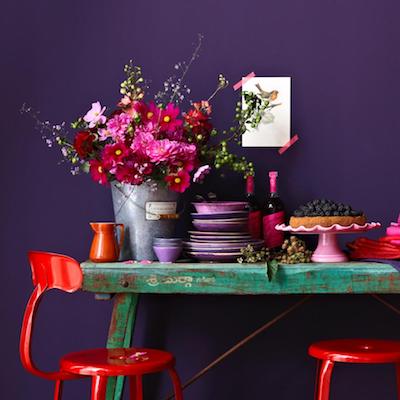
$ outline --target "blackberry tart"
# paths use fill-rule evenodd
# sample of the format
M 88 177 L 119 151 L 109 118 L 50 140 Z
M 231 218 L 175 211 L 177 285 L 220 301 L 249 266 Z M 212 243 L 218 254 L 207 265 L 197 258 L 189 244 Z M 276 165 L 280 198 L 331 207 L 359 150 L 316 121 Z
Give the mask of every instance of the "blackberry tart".
M 329 227 L 335 224 L 343 226 L 349 226 L 353 224 L 362 225 L 366 224 L 366 216 L 360 211 L 353 210 L 351 206 L 329 200 L 322 199 L 311 201 L 295 210 L 289 222 L 290 226 L 294 228 L 297 228 L 302 226 L 306 228 L 312 228 L 316 226 Z

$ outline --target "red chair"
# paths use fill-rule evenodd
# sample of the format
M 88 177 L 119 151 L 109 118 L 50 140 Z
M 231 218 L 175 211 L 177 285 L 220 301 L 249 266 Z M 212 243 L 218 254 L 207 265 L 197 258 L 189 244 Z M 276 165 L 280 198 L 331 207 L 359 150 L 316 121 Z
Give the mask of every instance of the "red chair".
M 392 363 L 396 365 L 397 382 L 398 392 L 398 399 L 400 399 L 400 341 L 365 339 L 340 339 L 336 340 L 323 341 L 312 344 L 309 348 L 309 354 L 318 360 L 315 393 L 315 400 L 329 400 L 330 384 L 333 367 L 335 362 L 344 363 L 354 363 L 377 364 Z
M 174 368 L 175 360 L 172 354 L 160 350 L 136 348 L 102 349 L 95 349 L 68 354 L 61 359 L 59 371 L 51 372 L 42 371 L 35 366 L 31 356 L 31 343 L 33 326 L 37 309 L 42 296 L 47 290 L 56 288 L 68 292 L 74 292 L 81 288 L 83 278 L 79 263 L 75 260 L 67 256 L 51 253 L 31 251 L 28 255 L 31 267 L 33 283 L 35 288 L 28 302 L 24 315 L 20 341 L 20 355 L 23 366 L 30 372 L 42 378 L 55 381 L 54 399 L 60 400 L 62 393 L 62 383 L 66 380 L 77 379 L 88 376 L 92 377 L 92 400 L 104 400 L 107 381 L 107 377 L 116 376 L 130 376 L 130 399 L 140 400 L 143 398 L 142 381 L 142 375 L 164 371 L 168 371 L 171 377 L 174 388 L 176 400 L 182 400 L 183 397 L 179 378 Z

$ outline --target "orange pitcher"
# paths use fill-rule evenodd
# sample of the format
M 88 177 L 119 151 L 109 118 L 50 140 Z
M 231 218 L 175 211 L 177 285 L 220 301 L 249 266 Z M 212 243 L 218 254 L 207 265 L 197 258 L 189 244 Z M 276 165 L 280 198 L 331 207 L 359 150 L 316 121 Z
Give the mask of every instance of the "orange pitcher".
M 98 262 L 112 262 L 118 260 L 120 252 L 124 239 L 124 225 L 110 222 L 92 222 L 90 225 L 94 232 L 95 232 L 90 251 L 89 257 L 91 261 Z M 116 233 L 116 228 L 120 227 L 120 234 L 119 243 L 117 242 Z

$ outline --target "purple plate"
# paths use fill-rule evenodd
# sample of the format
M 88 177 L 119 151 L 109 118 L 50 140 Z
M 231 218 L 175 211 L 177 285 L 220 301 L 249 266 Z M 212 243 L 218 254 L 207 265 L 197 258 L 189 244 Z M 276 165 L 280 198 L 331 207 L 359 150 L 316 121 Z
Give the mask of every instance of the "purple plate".
M 226 222 L 227 223 L 248 223 L 248 218 L 234 218 L 230 219 L 194 219 L 191 221 L 198 223 L 202 223 L 207 224 L 214 223 L 221 224 Z
M 217 237 L 212 239 L 208 239 L 204 237 L 196 238 L 198 237 L 194 237 L 190 236 L 190 242 L 195 243 L 221 243 L 219 242 L 228 243 L 233 243 L 231 244 L 238 243 L 249 243 L 250 239 L 250 238 L 247 237 L 242 239 L 234 239 L 223 237 Z
M 243 247 L 229 248 L 222 248 L 224 247 L 218 248 L 191 248 L 188 247 L 183 250 L 186 252 L 196 252 L 205 253 L 203 252 L 212 253 L 240 253 L 240 252 Z M 262 248 L 259 246 L 254 249 L 259 250 Z
M 203 214 L 201 213 L 190 213 L 194 220 L 195 219 L 221 219 L 242 218 L 248 218 L 248 214 L 249 215 L 248 211 L 230 211 L 232 212 L 218 213 Z
M 193 242 L 189 241 L 187 242 L 183 242 L 183 246 L 190 248 L 200 248 L 198 249 L 204 248 L 211 249 L 216 248 L 220 249 L 221 248 L 227 249 L 232 248 L 239 248 L 237 249 L 243 248 L 250 244 L 255 247 L 261 247 L 264 245 L 264 241 L 260 240 L 255 241 L 249 240 L 245 240 L 247 241 L 233 243 L 220 241 L 218 242 Z
M 247 202 L 241 202 L 229 201 L 225 202 L 221 201 L 217 201 L 215 202 L 196 202 L 192 203 L 198 213 L 204 214 L 217 213 L 223 213 L 233 211 L 243 211 L 248 204 Z
M 187 252 L 187 254 L 194 258 L 198 260 L 205 261 L 236 261 L 237 258 L 241 256 L 240 252 L 225 253 L 205 252 Z
M 247 232 L 248 228 L 248 224 L 247 221 L 243 222 L 220 222 L 222 223 L 214 222 L 206 223 L 198 221 L 199 222 L 193 221 L 193 224 L 197 230 L 198 229 L 202 231 L 223 232 L 236 232 L 234 233 L 243 232 Z
M 187 232 L 191 235 L 202 236 L 208 236 L 206 237 L 212 236 L 216 236 L 214 237 L 221 236 L 228 236 L 232 238 L 233 239 L 239 236 L 240 237 L 247 237 L 251 238 L 249 233 L 239 232 L 226 232 L 198 231 L 189 231 Z

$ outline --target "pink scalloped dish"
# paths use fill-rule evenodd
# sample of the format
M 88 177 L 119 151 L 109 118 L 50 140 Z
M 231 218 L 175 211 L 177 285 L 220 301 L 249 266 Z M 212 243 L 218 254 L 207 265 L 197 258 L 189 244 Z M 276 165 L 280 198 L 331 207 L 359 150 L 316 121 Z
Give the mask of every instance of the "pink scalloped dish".
M 275 229 L 296 234 L 315 234 L 319 235 L 318 245 L 312 256 L 312 262 L 323 262 L 327 263 L 334 262 L 344 262 L 348 260 L 346 254 L 341 250 L 336 237 L 337 234 L 359 233 L 369 231 L 381 227 L 381 224 L 377 222 L 370 222 L 362 225 L 354 224 L 347 226 L 343 226 L 336 224 L 326 227 L 318 225 L 309 228 L 302 226 L 294 228 L 289 225 L 282 224 L 275 227 Z

